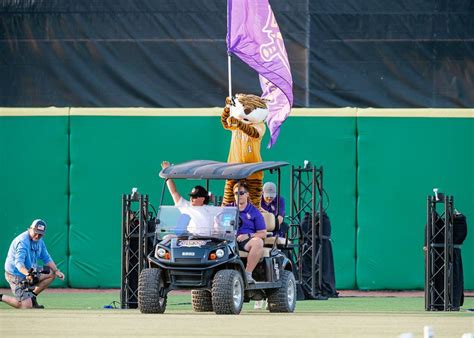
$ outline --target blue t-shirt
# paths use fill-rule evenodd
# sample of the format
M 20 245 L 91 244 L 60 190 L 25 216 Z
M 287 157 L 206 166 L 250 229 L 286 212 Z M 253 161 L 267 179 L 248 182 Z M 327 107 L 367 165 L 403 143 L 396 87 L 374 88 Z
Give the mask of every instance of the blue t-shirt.
M 240 218 L 242 222 L 237 232 L 237 235 L 243 234 L 247 234 L 256 233 L 257 231 L 266 230 L 266 227 L 264 219 L 262 215 L 258 209 L 252 205 L 253 204 L 248 203 L 244 210 L 239 212 Z
M 31 267 L 36 268 L 39 258 L 45 265 L 52 261 L 51 256 L 50 256 L 42 239 L 35 242 L 30 238 L 28 229 L 16 237 L 12 242 L 9 249 L 5 263 L 5 271 L 13 275 L 21 277 L 26 277 L 19 270 L 20 267 L 24 266 L 28 271 Z

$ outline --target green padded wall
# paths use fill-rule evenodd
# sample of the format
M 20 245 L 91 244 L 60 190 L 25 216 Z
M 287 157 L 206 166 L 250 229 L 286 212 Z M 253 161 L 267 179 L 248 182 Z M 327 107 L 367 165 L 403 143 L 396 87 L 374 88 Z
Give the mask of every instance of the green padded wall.
M 70 285 L 74 287 L 116 287 L 120 286 L 121 204 L 121 194 L 130 192 L 132 187 L 138 187 L 141 192 L 149 195 L 152 204 L 157 205 L 164 181 L 158 177 L 161 160 L 168 160 L 175 163 L 195 159 L 226 160 L 231 133 L 222 129 L 219 116 L 193 117 L 131 117 L 71 116 L 71 148 L 70 248 Z M 267 150 L 268 134 L 264 138 L 262 155 L 265 160 L 284 160 L 300 166 L 306 158 L 318 165 L 324 165 L 326 172 L 325 187 L 332 200 L 328 212 L 332 220 L 338 288 L 355 288 L 355 149 L 355 118 L 328 118 L 294 117 L 286 122 L 278 143 L 274 148 Z M 283 193 L 289 201 L 290 168 L 285 168 Z M 178 189 L 184 196 L 196 182 L 178 182 Z M 217 196 L 221 194 L 222 184 L 211 187 Z M 168 192 L 166 192 L 167 202 L 171 203 Z M 272 179 L 267 175 L 266 180 Z
M 276 160 L 280 159 L 285 160 L 296 166 L 302 166 L 304 160 L 309 160 L 317 166 L 323 165 L 323 185 L 329 196 L 329 207 L 327 204 L 328 200 L 325 195 L 325 206 L 331 221 L 332 231 L 332 244 L 334 255 L 337 288 L 342 289 L 355 288 L 355 237 L 356 193 L 356 177 L 355 173 L 356 167 L 356 119 L 352 117 L 309 117 L 290 117 L 283 126 L 281 137 L 276 145 L 271 150 L 264 154 L 264 159 Z M 284 196 L 288 196 L 287 212 L 289 212 L 290 174 L 289 170 L 285 177 L 288 190 L 284 190 Z
M 3 192 L 0 196 L 3 235 L 0 241 L 0 252 L 4 257 L 14 236 L 27 228 L 33 218 L 42 217 L 49 223 L 49 230 L 45 240 L 54 258 L 67 273 L 67 285 L 74 287 L 119 287 L 121 258 L 121 195 L 135 187 L 150 196 L 151 203 L 157 206 L 164 182 L 158 176 L 161 160 L 167 160 L 176 163 L 193 159 L 226 160 L 231 133 L 222 129 L 217 108 L 198 110 L 197 116 L 187 116 L 180 110 L 152 110 L 130 109 L 123 114 L 124 110 L 63 108 L 25 109 L 0 108 L 0 180 Z M 411 117 L 372 117 L 382 110 L 296 110 L 284 124 L 278 143 L 271 150 L 265 149 L 269 136 L 267 131 L 262 146 L 262 155 L 265 160 L 282 160 L 301 166 L 306 159 L 324 167 L 324 186 L 330 197 L 328 213 L 332 222 L 337 288 L 382 289 L 422 289 L 424 281 L 423 239 L 426 216 L 426 198 L 435 187 L 455 197 L 455 206 L 468 216 L 468 224 L 473 222 L 474 159 L 474 121 L 468 112 L 459 112 L 457 118 L 435 118 Z M 474 239 L 469 233 L 462 249 L 466 289 L 474 289 Z M 283 168 L 282 192 L 289 202 L 290 168 Z M 196 182 L 178 181 L 178 188 L 184 196 Z M 222 192 L 222 183 L 211 185 L 211 190 L 218 196 Z M 416 110 L 408 114 L 427 114 L 426 110 Z M 265 181 L 276 179 L 267 173 Z M 166 202 L 171 203 L 170 196 L 165 192 Z M 383 110 L 387 115 L 400 113 Z M 2 277 L 0 285 L 7 286 Z M 56 287 L 66 283 L 55 282 Z
M 363 117 L 358 119 L 358 222 L 357 245 L 357 284 L 360 289 L 407 289 L 424 288 L 424 256 L 423 252 L 427 197 L 433 194 L 432 189 L 436 187 L 441 191 L 454 196 L 454 206 L 467 215 L 468 225 L 474 223 L 474 167 L 473 163 L 474 151 L 474 120 L 462 118 L 375 118 Z M 465 288 L 474 289 L 474 236 L 468 232 L 468 236 L 462 248 Z
M 0 211 L 2 236 L 0 236 L 0 261 L 2 265 L 0 283 L 0 287 L 9 287 L 3 276 L 3 265 L 11 242 L 17 235 L 26 230 L 34 219 L 41 218 L 47 222 L 48 226 L 44 240 L 53 259 L 66 274 L 66 281 L 55 281 L 53 286 L 65 286 L 69 278 L 67 261 L 68 247 L 68 120 L 67 109 L 53 109 L 56 113 L 66 115 L 60 117 L 0 116 Z

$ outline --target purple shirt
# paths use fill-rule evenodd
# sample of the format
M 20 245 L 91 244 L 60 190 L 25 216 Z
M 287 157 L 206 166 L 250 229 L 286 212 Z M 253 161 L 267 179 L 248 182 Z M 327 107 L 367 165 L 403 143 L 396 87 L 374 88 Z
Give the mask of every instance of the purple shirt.
M 279 215 L 283 217 L 285 216 L 285 202 L 283 197 L 276 196 L 270 204 L 267 204 L 262 195 L 261 203 L 261 207 L 265 210 L 277 216 Z M 277 212 L 278 202 L 279 200 L 279 212 L 277 215 Z
M 242 223 L 237 232 L 237 235 L 244 234 L 256 233 L 257 231 L 266 230 L 266 227 L 264 219 L 262 215 L 258 209 L 252 205 L 253 204 L 248 203 L 244 210 L 240 211 L 240 216 Z
M 272 201 L 270 204 L 267 204 L 264 199 L 263 195 L 262 194 L 261 205 L 262 209 L 263 209 L 275 215 L 276 216 L 280 216 L 284 217 L 285 215 L 285 202 L 283 197 L 276 196 Z M 273 231 L 273 235 L 277 235 L 281 237 L 284 237 L 284 233 L 280 230 L 278 231 Z M 277 215 L 277 210 L 278 204 L 279 202 L 279 211 Z

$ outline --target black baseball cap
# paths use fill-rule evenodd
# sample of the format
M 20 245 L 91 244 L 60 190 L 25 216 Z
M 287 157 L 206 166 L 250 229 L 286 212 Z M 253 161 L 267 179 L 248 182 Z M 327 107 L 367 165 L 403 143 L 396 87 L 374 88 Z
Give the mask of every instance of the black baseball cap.
M 47 225 L 45 221 L 41 219 L 37 219 L 33 221 L 30 227 L 31 228 L 33 229 L 35 234 L 37 234 L 44 235 Z
M 204 197 L 204 198 L 208 197 L 208 193 L 206 189 L 203 187 L 199 185 L 198 185 L 194 187 L 190 193 L 189 196 L 194 197 Z

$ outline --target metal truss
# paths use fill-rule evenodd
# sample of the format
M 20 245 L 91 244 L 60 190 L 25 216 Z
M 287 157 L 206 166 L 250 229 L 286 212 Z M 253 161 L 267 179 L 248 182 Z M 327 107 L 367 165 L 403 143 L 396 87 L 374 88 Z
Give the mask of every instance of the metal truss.
M 328 299 L 321 295 L 322 287 L 322 265 L 323 259 L 322 250 L 324 241 L 318 240 L 323 238 L 324 217 L 322 217 L 323 213 L 323 167 L 316 167 L 308 163 L 303 167 L 291 167 L 291 222 L 300 225 L 301 236 L 300 237 L 300 251 L 297 256 L 296 265 L 298 270 L 298 274 L 297 278 L 302 287 L 307 290 L 314 299 Z M 303 262 L 307 265 L 309 261 L 311 265 L 311 274 L 303 275 Z M 307 228 L 301 226 L 306 217 Z
M 138 307 L 138 281 L 140 272 L 147 266 L 147 256 L 153 248 L 151 244 L 154 233 L 154 213 L 149 211 L 149 200 L 148 195 L 140 195 L 136 193 L 122 195 L 122 262 L 121 285 L 121 308 L 125 309 Z
M 453 241 L 454 229 L 454 208 L 453 197 L 439 194 L 435 190 L 435 196 L 428 196 L 427 203 L 427 223 L 425 237 L 426 248 L 425 265 L 425 307 L 426 311 L 453 311 L 453 279 L 454 245 Z M 437 209 L 441 209 L 439 213 Z

